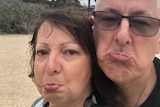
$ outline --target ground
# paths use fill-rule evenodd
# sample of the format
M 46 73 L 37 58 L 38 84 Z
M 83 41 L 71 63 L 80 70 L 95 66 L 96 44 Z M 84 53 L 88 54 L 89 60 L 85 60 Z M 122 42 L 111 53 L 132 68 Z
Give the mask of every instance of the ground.
M 28 76 L 28 75 L 30 71 L 29 61 L 30 55 L 29 45 L 28 43 L 31 38 L 31 36 L 29 35 L 6 35 L 4 36 L 0 35 L 0 83 L 0 107 L 30 107 L 30 106 L 34 100 L 40 96 L 35 87 L 32 81 Z

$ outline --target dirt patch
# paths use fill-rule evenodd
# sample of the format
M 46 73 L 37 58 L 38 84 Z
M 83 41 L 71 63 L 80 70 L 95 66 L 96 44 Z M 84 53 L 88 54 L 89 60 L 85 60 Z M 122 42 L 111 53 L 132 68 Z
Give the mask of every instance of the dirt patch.
M 36 88 L 29 77 L 28 76 L 28 75 L 30 71 L 29 63 L 30 53 L 29 45 L 28 43 L 31 38 L 31 35 L 0 35 L 0 83 L 1 81 L 0 88 L 0 107 L 30 107 L 30 106 L 34 100 L 40 96 Z

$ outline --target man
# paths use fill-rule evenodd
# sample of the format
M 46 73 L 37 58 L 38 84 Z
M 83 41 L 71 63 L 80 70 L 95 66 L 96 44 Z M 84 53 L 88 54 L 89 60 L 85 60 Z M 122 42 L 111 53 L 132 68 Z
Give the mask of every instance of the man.
M 92 27 L 94 35 L 94 37 L 97 53 L 98 63 L 103 71 L 105 76 L 101 76 L 101 80 L 95 80 L 96 87 L 102 87 L 104 88 L 97 88 L 98 92 L 97 96 L 99 95 L 103 101 L 103 105 L 108 103 L 105 98 L 108 94 L 107 88 L 106 88 L 101 85 L 107 85 L 105 81 L 101 81 L 103 77 L 108 78 L 116 85 L 111 85 L 107 87 L 119 87 L 117 89 L 118 91 L 116 97 L 122 99 L 123 107 L 160 107 L 160 59 L 155 58 L 155 54 L 160 53 L 160 33 L 159 29 L 160 25 L 160 13 L 158 5 L 159 0 L 96 0 L 95 10 L 90 18 L 93 25 Z M 118 104 L 115 106 L 119 107 Z M 96 77 L 100 75 L 95 75 Z M 111 88 L 109 89 L 115 89 Z

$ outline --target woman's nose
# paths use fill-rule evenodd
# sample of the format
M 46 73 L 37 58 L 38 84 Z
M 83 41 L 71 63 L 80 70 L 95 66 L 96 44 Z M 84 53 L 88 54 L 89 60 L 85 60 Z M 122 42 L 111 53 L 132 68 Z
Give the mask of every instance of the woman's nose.
M 60 73 L 61 71 L 60 67 L 61 69 L 61 67 L 59 59 L 58 61 L 58 56 L 56 55 L 54 56 L 50 56 L 48 59 L 46 66 L 46 71 L 48 75 L 52 76 Z

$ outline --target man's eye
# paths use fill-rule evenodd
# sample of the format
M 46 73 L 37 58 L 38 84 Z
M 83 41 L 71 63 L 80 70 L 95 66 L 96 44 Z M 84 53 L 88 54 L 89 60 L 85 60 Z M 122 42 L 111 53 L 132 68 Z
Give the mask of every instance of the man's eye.
M 102 17 L 101 20 L 102 21 L 106 21 L 110 23 L 111 22 L 117 22 L 119 19 L 119 17 L 109 16 L 104 16 L 106 17 Z
M 133 22 L 136 26 L 137 25 L 150 26 L 150 23 L 146 21 L 140 20 L 132 20 L 132 24 Z
M 40 56 L 48 54 L 47 53 L 47 52 L 43 50 L 39 50 L 35 53 Z

